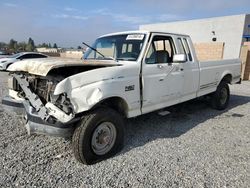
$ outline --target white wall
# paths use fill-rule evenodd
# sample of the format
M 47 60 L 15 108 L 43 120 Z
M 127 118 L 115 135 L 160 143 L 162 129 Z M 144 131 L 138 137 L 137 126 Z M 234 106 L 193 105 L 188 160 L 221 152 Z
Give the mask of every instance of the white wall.
M 175 33 L 186 34 L 190 35 L 194 43 L 205 42 L 211 42 L 213 37 L 217 37 L 217 42 L 225 42 L 225 47 L 223 59 L 239 58 L 242 42 L 243 31 L 245 26 L 246 25 L 250 24 L 250 15 L 248 15 L 246 20 L 246 15 L 237 15 L 233 16 L 220 17 L 204 19 L 196 20 L 184 21 L 165 23 L 142 25 L 140 26 L 140 30 L 158 31 L 165 32 L 170 32 Z M 215 36 L 213 36 L 212 31 L 215 31 Z
M 42 47 L 40 48 L 36 48 L 37 51 L 43 53 L 57 53 L 58 51 L 58 49 L 56 48 L 50 48 Z

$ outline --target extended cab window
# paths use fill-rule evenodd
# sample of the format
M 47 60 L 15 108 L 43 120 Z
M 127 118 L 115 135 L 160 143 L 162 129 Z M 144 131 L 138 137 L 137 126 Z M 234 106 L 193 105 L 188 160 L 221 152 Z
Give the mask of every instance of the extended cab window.
M 186 53 L 183 42 L 180 37 L 179 39 L 178 37 L 178 41 L 179 45 L 178 43 L 180 52 L 178 53 L 182 54 L 186 54 Z
M 187 54 L 189 61 L 192 61 L 192 56 L 188 42 L 186 38 L 183 38 L 185 47 L 186 49 Z
M 148 52 L 146 56 L 146 62 L 147 64 L 164 63 L 170 63 L 173 61 L 173 57 L 176 52 L 175 49 L 174 45 L 173 40 L 171 37 L 167 36 L 154 36 L 154 37 L 150 46 Z

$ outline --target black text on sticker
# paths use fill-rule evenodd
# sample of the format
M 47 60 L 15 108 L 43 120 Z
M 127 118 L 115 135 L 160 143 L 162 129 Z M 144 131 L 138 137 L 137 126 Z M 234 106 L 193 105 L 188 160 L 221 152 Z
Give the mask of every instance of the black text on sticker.
M 134 87 L 134 85 L 129 85 L 131 86 L 125 86 L 125 91 L 130 91 L 134 90 L 135 85 Z

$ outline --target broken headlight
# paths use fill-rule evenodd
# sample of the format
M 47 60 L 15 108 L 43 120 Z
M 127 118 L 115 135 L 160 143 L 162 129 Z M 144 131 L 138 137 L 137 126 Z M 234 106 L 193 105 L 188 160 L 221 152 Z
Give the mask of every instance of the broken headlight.
M 10 76 L 8 78 L 8 88 L 16 91 L 21 91 L 21 87 L 19 85 L 17 81 L 14 77 Z

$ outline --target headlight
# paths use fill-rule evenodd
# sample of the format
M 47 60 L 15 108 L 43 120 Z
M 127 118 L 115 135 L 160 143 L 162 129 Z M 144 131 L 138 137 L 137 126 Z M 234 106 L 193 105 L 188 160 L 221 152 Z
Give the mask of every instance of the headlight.
M 10 76 L 9 75 L 8 82 L 8 88 L 16 91 L 21 91 L 21 89 L 17 81 L 14 77 Z
M 14 86 L 13 82 L 14 84 L 14 78 L 11 76 L 9 76 L 8 79 L 8 88 L 10 89 L 14 89 L 13 84 Z
M 4 63 L 8 61 L 1 61 L 0 63 Z

